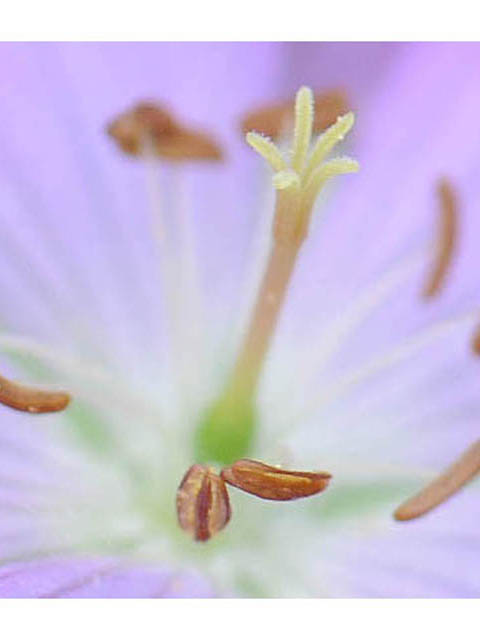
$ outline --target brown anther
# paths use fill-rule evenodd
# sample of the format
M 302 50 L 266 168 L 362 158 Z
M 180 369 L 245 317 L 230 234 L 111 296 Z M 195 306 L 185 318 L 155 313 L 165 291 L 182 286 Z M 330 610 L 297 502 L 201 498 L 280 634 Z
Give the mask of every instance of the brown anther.
M 477 475 L 480 471 L 480 439 L 472 445 L 443 473 L 436 478 L 421 491 L 398 507 L 394 513 L 394 518 L 399 521 L 408 521 L 424 515 L 444 502 L 450 497 L 456 493 Z
M 172 117 L 164 108 L 151 102 L 141 102 L 133 108 L 123 113 L 107 126 L 107 133 L 118 143 L 122 150 L 129 154 L 136 155 L 140 154 L 146 136 L 150 136 L 154 141 L 168 135 L 173 135 L 178 129 L 177 125 Z
M 223 529 L 230 520 L 231 512 L 227 489 L 223 480 L 212 467 L 196 464 L 189 468 L 178 489 L 176 499 L 177 515 L 180 526 L 198 541 L 206 541 Z
M 476 355 L 480 356 L 480 325 L 475 328 L 475 329 L 472 336 L 471 342 L 471 346 L 472 350 Z
M 441 291 L 445 285 L 453 260 L 457 243 L 458 233 L 458 204 L 454 188 L 448 179 L 444 178 L 439 180 L 436 187 L 439 199 L 438 236 L 434 260 L 429 274 L 423 290 L 423 299 L 429 299 L 436 297 Z
M 178 126 L 173 117 L 166 109 L 155 103 L 146 101 L 138 103 L 136 107 L 132 111 L 134 118 L 139 126 L 144 127 L 153 137 L 160 137 L 166 134 L 170 134 L 174 133 L 178 130 Z
M 175 134 L 161 137 L 155 141 L 154 148 L 155 152 L 160 156 L 175 161 L 198 160 L 206 160 L 217 161 L 222 159 L 222 152 L 220 148 L 210 136 L 202 132 L 191 130 L 193 129 L 180 128 Z
M 117 143 L 124 152 L 136 156 L 141 155 L 147 147 L 156 155 L 175 161 L 196 160 L 219 160 L 222 156 L 221 150 L 214 140 L 205 133 L 185 128 L 177 122 L 166 109 L 152 102 L 142 102 L 119 116 L 107 127 L 107 132 Z
M 314 472 L 290 471 L 249 459 L 241 459 L 221 471 L 221 476 L 225 482 L 242 490 L 267 500 L 288 501 L 310 496 L 318 493 L 326 489 L 332 476 L 325 472 Z
M 0 403 L 16 410 L 32 413 L 45 413 L 61 411 L 67 407 L 71 398 L 68 393 L 60 391 L 53 391 L 43 390 L 22 385 L 18 383 L 11 381 L 0 375 Z
M 271 104 L 247 113 L 240 123 L 244 133 L 255 131 L 271 138 L 276 139 L 281 136 L 289 125 L 293 125 L 294 101 L 289 100 Z M 345 93 L 339 89 L 315 93 L 315 110 L 313 126 L 313 132 L 318 133 L 335 123 L 338 117 L 348 111 L 348 105 Z

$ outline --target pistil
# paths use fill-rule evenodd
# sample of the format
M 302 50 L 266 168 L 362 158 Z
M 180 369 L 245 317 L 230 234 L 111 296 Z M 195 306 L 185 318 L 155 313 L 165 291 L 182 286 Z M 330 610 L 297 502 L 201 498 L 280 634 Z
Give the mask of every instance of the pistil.
M 253 312 L 252 319 L 232 374 L 229 393 L 236 393 L 238 396 L 248 398 L 252 396 L 257 386 L 264 361 L 277 324 L 280 312 L 283 306 L 299 252 L 299 246 L 274 242 L 268 263 Z
M 358 163 L 350 158 L 337 158 L 324 163 L 325 156 L 344 136 L 354 123 L 353 114 L 349 113 L 339 118 L 317 141 L 309 157 L 314 112 L 313 98 L 311 90 L 303 86 L 297 94 L 295 108 L 295 132 L 289 162 L 271 140 L 255 132 L 247 133 L 247 141 L 270 165 L 275 172 L 273 183 L 277 193 L 270 255 L 247 331 L 231 374 L 218 399 L 208 411 L 196 434 L 196 459 L 202 462 L 214 461 L 227 464 L 246 456 L 250 452 L 256 429 L 255 403 L 258 383 L 288 290 L 300 250 L 308 234 L 309 225 L 316 197 L 327 180 L 335 175 L 358 171 Z

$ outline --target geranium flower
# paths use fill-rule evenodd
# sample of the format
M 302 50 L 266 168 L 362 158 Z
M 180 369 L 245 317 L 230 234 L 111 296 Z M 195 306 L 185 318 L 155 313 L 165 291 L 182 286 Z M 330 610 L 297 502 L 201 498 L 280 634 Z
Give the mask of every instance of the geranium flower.
M 478 531 L 475 515 L 479 497 L 473 484 L 417 521 L 395 522 L 391 513 L 457 458 L 479 437 L 477 388 L 479 362 L 472 345 L 479 321 L 476 203 L 479 89 L 476 74 L 478 45 L 249 44 L 2 45 L 3 76 L 0 148 L 3 236 L 1 262 L 3 376 L 71 393 L 72 401 L 64 411 L 35 416 L 0 407 L 0 594 L 4 597 L 467 596 L 478 595 L 479 577 L 471 573 Z M 309 104 L 307 89 L 299 91 L 297 129 L 290 156 L 292 121 L 287 118 L 274 148 L 264 139 L 250 134 L 249 141 L 273 166 L 273 174 L 243 141 L 241 117 L 276 100 L 285 105 L 300 85 L 310 84 L 319 93 L 340 90 L 358 120 L 344 143 L 340 163 L 323 156 L 353 124 L 353 116 L 341 116 L 309 165 Z M 205 520 L 208 534 L 195 541 L 190 526 L 179 525 L 174 501 L 183 476 L 193 465 L 212 465 L 230 484 L 257 491 L 255 496 L 227 487 L 233 517 Z M 253 309 L 262 274 L 269 263 L 275 191 L 289 198 L 281 229 L 290 224 L 289 211 L 300 212 L 302 242 L 291 253 L 288 273 L 271 299 L 276 310 L 260 340 Z M 305 473 L 324 470 L 321 494 L 285 503 L 258 498 L 258 487 L 234 475 L 243 457 Z M 166 141 L 143 129 L 138 148 L 124 138 L 124 154 L 105 130 L 120 114 L 131 113 L 132 105 L 161 103 L 169 115 L 161 123 L 169 137 L 182 133 L 181 152 L 172 137 Z M 440 256 L 434 233 L 450 205 L 456 226 L 436 285 L 427 288 Z M 360 174 L 323 183 L 331 174 L 355 171 L 360 160 Z M 264 474 L 265 467 L 242 463 L 241 472 Z M 286 480 L 275 475 L 275 496 L 284 495 Z M 314 204 L 311 179 L 323 187 Z M 183 152 L 202 140 L 202 153 Z M 190 155 L 210 155 L 212 162 L 195 160 Z

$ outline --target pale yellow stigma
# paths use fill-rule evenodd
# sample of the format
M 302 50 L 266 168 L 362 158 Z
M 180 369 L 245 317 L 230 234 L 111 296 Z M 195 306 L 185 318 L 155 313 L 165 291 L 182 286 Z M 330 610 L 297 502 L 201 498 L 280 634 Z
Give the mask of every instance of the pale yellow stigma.
M 339 117 L 335 123 L 319 136 L 311 152 L 314 111 L 314 100 L 312 91 L 308 87 L 303 87 L 297 92 L 295 108 L 295 122 L 293 144 L 288 154 L 291 159 L 289 163 L 275 143 L 260 134 L 253 132 L 249 132 L 246 137 L 248 142 L 271 166 L 274 171 L 273 184 L 277 190 L 290 190 L 299 191 L 306 203 L 313 203 L 322 187 L 329 178 L 337 175 L 356 172 L 360 168 L 357 161 L 347 157 L 341 157 L 325 162 L 325 157 L 344 137 L 352 127 L 354 123 L 354 114 L 351 112 Z

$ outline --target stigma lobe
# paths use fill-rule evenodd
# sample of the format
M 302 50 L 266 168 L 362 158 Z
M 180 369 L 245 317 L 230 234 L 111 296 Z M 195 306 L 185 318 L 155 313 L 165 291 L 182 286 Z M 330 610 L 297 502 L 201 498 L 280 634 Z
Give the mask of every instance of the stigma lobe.
M 69 405 L 71 398 L 68 393 L 60 391 L 50 391 L 22 385 L 16 382 L 11 381 L 0 375 L 0 403 L 16 410 L 32 413 L 45 413 L 61 411 Z
M 284 133 L 287 126 L 293 122 L 292 117 L 294 105 L 294 100 L 286 100 L 264 106 L 251 111 L 244 116 L 241 122 L 242 131 L 246 134 L 250 131 L 254 131 L 276 140 Z M 312 129 L 315 134 L 322 131 L 335 123 L 338 117 L 348 111 L 348 101 L 343 91 L 336 89 L 327 91 L 315 93 L 314 98 L 315 104 Z

